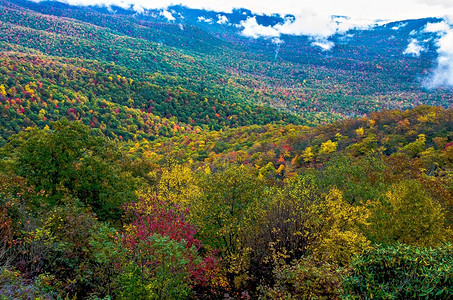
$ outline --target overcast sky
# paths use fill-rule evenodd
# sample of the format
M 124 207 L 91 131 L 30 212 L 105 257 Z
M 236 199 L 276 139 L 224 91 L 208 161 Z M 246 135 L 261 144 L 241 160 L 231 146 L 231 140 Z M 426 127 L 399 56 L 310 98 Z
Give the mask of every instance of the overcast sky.
M 364 19 L 373 20 L 377 19 L 396 20 L 429 17 L 442 17 L 449 14 L 453 16 L 453 0 L 313 0 L 311 1 L 297 0 L 193 0 L 59 0 L 71 4 L 114 4 L 123 7 L 133 4 L 146 8 L 162 8 L 172 4 L 182 4 L 192 8 L 200 8 L 212 10 L 229 12 L 234 8 L 247 8 L 257 13 L 265 13 L 269 14 L 274 13 L 304 15 L 342 15 L 351 17 L 357 19 Z

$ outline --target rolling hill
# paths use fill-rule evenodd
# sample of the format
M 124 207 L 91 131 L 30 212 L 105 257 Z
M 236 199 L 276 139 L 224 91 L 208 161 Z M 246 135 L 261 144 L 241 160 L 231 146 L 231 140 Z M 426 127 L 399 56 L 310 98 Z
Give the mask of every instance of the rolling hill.
M 177 6 L 150 10 L 137 6 L 75 6 L 53 1 L 0 0 L 0 299 L 451 299 L 453 295 L 453 91 L 448 65 L 452 61 L 445 43 L 452 36 L 445 31 L 446 20 L 431 18 L 351 26 L 346 16 L 332 16 L 330 25 L 337 29 L 326 33 L 296 32 L 295 15 L 259 15 L 243 8 L 224 13 Z
M 153 138 L 157 134 L 172 135 L 176 127 L 187 130 L 193 126 L 206 126 L 211 129 L 276 122 L 314 125 L 348 117 L 361 116 L 377 110 L 399 108 L 404 109 L 423 104 L 450 107 L 453 100 L 452 90 L 446 86 L 430 89 L 423 87 L 423 80 L 436 66 L 436 33 L 428 33 L 423 30 L 427 24 L 441 21 L 437 19 L 411 20 L 340 32 L 321 41 L 309 36 L 285 35 L 275 38 L 245 36 L 241 24 L 253 18 L 262 26 L 274 26 L 291 17 L 255 15 L 248 10 L 236 10 L 228 15 L 176 6 L 168 8 L 173 19 L 169 20 L 162 14 L 162 10 L 151 10 L 138 13 L 130 9 L 91 7 L 76 7 L 56 2 L 2 1 L 0 17 L 1 39 L 5 64 L 14 69 L 2 69 L 3 97 L 4 129 L 9 132 L 13 121 L 14 132 L 31 124 L 45 125 L 47 119 L 54 120 L 71 114 L 73 108 L 78 113 L 70 115 L 96 127 L 110 136 Z M 84 81 L 96 82 L 81 89 L 81 83 L 74 87 L 70 79 L 63 88 L 59 81 L 47 81 L 47 72 L 32 64 L 23 63 L 17 72 L 14 60 L 35 61 L 38 56 L 54 62 L 52 72 L 59 72 L 61 61 L 71 65 L 73 69 L 86 69 Z M 67 90 L 64 97 L 35 94 L 39 98 L 33 110 L 29 112 L 30 104 L 20 105 L 31 96 L 23 87 L 44 84 L 44 91 L 51 84 L 62 90 Z M 75 101 L 75 105 L 49 111 L 45 121 L 37 114 L 42 108 L 40 103 L 60 101 L 69 96 L 68 103 Z M 426 39 L 425 50 L 417 57 L 403 54 L 410 38 Z M 107 112 L 93 116 L 89 111 L 99 111 L 97 102 L 108 101 L 117 109 L 135 113 L 116 116 Z M 154 129 L 141 125 L 151 120 L 159 124 Z M 76 95 L 89 100 L 80 105 L 76 100 Z M 334 46 L 328 51 L 321 46 L 327 43 Z M 173 120 L 156 121 L 155 117 Z

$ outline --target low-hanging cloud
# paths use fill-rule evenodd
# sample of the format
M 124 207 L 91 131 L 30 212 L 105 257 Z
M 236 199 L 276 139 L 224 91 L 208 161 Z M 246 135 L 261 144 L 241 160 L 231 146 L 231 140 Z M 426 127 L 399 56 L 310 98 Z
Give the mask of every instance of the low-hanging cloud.
M 274 28 L 283 34 L 292 35 L 306 35 L 327 37 L 335 33 L 337 25 L 335 22 L 333 22 L 331 17 L 326 15 L 320 15 L 313 12 L 308 11 L 304 13 L 296 16 L 293 18 L 287 18 L 283 24 L 276 24 Z
M 406 26 L 407 26 L 408 23 L 401 23 L 397 25 L 396 25 L 390 29 L 394 30 L 398 30 Z
M 433 23 L 428 23 L 423 30 L 424 32 L 435 33 L 437 32 L 440 33 L 448 31 L 450 29 L 450 25 L 444 20 L 444 21 Z
M 332 49 L 334 45 L 335 44 L 331 41 L 323 39 L 320 39 L 313 42 L 312 43 L 313 46 L 316 46 L 321 48 L 321 50 L 326 51 L 328 51 Z
M 278 30 L 271 26 L 264 26 L 260 24 L 257 23 L 256 17 L 250 17 L 245 20 L 246 21 L 241 21 L 239 25 L 243 27 L 242 34 L 243 35 L 249 37 L 255 38 L 264 37 L 264 38 L 279 37 L 281 34 Z
M 276 45 L 274 60 L 277 60 L 279 53 L 281 45 L 285 42 L 278 38 L 273 38 L 272 41 L 272 43 Z
M 332 49 L 334 43 L 327 38 L 337 33 L 344 33 L 351 29 L 357 28 L 364 29 L 376 25 L 376 22 L 360 19 L 353 20 L 346 17 L 337 16 L 335 17 L 323 15 L 319 15 L 313 12 L 308 11 L 305 13 L 285 18 L 284 23 L 279 23 L 273 26 L 265 26 L 257 23 L 256 17 L 250 17 L 240 23 L 240 27 L 243 28 L 242 35 L 254 38 L 271 38 L 280 37 L 282 34 L 287 35 L 303 35 L 312 37 L 314 41 L 311 45 L 319 47 L 325 51 Z
M 215 23 L 222 24 L 220 25 L 224 24 L 228 24 L 229 22 L 228 18 L 224 15 L 217 14 L 219 15 L 217 15 L 218 21 Z
M 168 21 L 173 21 L 177 19 L 172 15 L 172 13 L 171 12 L 167 10 L 163 10 L 160 14 L 165 17 Z
M 132 7 L 133 10 L 140 14 L 141 14 L 145 13 L 145 9 L 140 5 L 138 4 L 134 4 Z
M 210 24 L 212 24 L 214 20 L 211 18 L 205 18 L 204 16 L 200 16 L 199 18 L 198 16 L 198 22 L 204 22 Z
M 411 39 L 407 47 L 404 51 L 403 54 L 412 56 L 419 57 L 421 53 L 422 52 L 426 50 L 423 46 L 419 44 L 418 40 L 414 39 Z
M 431 88 L 435 88 L 443 86 L 446 87 L 453 87 L 453 24 L 446 20 L 441 22 L 435 23 L 428 23 L 423 31 L 428 32 L 438 33 L 438 38 L 436 42 L 438 55 L 437 62 L 437 66 L 432 75 L 427 78 L 424 83 L 426 87 Z

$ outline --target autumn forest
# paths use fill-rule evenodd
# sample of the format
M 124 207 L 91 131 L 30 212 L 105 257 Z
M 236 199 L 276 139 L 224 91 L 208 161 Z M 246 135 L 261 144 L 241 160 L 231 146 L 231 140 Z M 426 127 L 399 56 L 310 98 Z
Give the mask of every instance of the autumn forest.
M 252 39 L 237 32 L 239 27 L 199 22 L 201 11 L 176 6 L 172 14 L 185 14 L 184 23 L 164 21 L 159 13 L 138 14 L 117 7 L 115 13 L 102 7 L 82 7 L 47 1 L 0 0 L 0 300 L 13 299 L 451 299 L 453 294 L 453 89 L 445 86 L 426 88 L 420 78 L 435 68 L 435 44 L 419 57 L 402 56 L 402 40 L 435 19 L 413 20 L 397 35 L 394 24 L 350 32 L 349 43 L 341 44 L 341 35 L 330 38 L 337 44 L 329 55 L 314 46 L 309 38 L 288 36 L 282 45 L 263 38 Z M 234 12 L 227 17 L 232 21 L 250 12 Z M 261 17 L 263 22 L 278 22 L 277 17 Z M 391 32 L 396 36 L 392 42 L 384 38 Z

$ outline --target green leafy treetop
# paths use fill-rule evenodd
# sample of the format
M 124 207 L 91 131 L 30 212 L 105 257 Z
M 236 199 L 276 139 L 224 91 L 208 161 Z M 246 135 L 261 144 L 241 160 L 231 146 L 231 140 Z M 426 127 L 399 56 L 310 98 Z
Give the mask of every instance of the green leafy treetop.
M 93 131 L 80 122 L 73 122 L 63 119 L 63 120 L 51 123 L 51 130 L 47 127 L 43 129 L 31 128 L 12 137 L 8 144 L 3 149 L 3 154 L 7 159 L 4 167 L 13 170 L 18 175 L 26 178 L 29 185 L 33 186 L 37 193 L 42 196 L 35 205 L 46 206 L 60 205 L 68 198 L 75 198 L 90 206 L 101 220 L 117 220 L 121 213 L 121 204 L 134 199 L 134 180 L 130 173 L 123 171 L 118 165 L 113 163 L 120 158 L 119 152 L 115 150 L 112 143 L 104 137 L 93 135 Z

